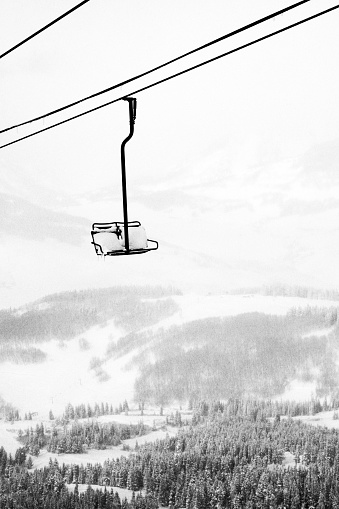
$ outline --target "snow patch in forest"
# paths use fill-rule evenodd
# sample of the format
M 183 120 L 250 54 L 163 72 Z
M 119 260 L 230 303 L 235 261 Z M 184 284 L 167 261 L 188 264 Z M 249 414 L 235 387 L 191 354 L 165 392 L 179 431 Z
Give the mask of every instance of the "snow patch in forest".
M 305 382 L 301 380 L 295 379 L 289 383 L 285 390 L 283 394 L 276 397 L 275 400 L 284 400 L 304 401 L 312 399 L 316 393 L 316 381 Z
M 106 489 L 109 493 L 112 487 L 114 493 L 118 493 L 121 501 L 122 500 L 126 498 L 129 502 L 130 501 L 132 497 L 132 491 L 124 488 L 107 486 L 97 485 L 90 485 L 90 487 L 94 490 L 98 490 L 103 491 Z M 89 485 L 85 484 L 78 484 L 78 491 L 79 493 L 83 493 L 87 491 Z M 75 486 L 75 484 L 66 484 L 67 489 L 72 492 L 74 492 Z
M 327 336 L 333 331 L 335 327 L 327 327 L 329 328 L 324 328 L 319 330 L 315 330 L 308 333 L 303 334 L 302 337 L 305 338 L 314 336 L 319 337 L 323 336 Z
M 7 454 L 11 454 L 14 455 L 16 451 L 20 446 L 20 444 L 16 438 L 17 434 L 17 430 L 9 422 L 5 422 L 0 420 L 0 447 L 2 446 L 6 450 Z
M 334 411 L 330 410 L 331 411 L 326 411 L 320 412 L 314 415 L 297 416 L 293 419 L 300 420 L 306 424 L 309 424 L 313 426 L 323 426 L 330 429 L 334 428 L 335 429 L 339 429 L 339 419 L 333 419 Z
M 283 457 L 282 464 L 284 468 L 292 467 L 295 466 L 295 455 L 292 453 L 288 451 L 287 451 L 283 453 Z
M 38 457 L 32 456 L 33 464 L 33 468 L 41 468 L 48 466 L 50 459 L 56 460 L 60 463 L 73 463 L 78 465 L 90 463 L 102 463 L 108 459 L 116 459 L 122 456 L 126 457 L 135 449 L 136 444 L 141 445 L 177 435 L 179 428 L 174 426 L 170 426 L 166 425 L 166 415 L 174 414 L 179 409 L 172 407 L 167 409 L 166 414 L 162 416 L 159 415 L 159 408 L 147 408 L 145 415 L 141 415 L 140 410 L 133 410 L 127 414 L 124 413 L 111 415 L 103 415 L 98 417 L 79 419 L 78 423 L 96 421 L 102 423 L 116 423 L 130 425 L 136 425 L 141 422 L 153 429 L 149 433 L 129 439 L 123 440 L 120 445 L 101 450 L 89 449 L 85 452 L 80 454 L 60 454 L 48 452 L 46 449 L 42 449 Z M 0 420 L 0 447 L 3 446 L 7 453 L 15 454 L 16 450 L 23 445 L 17 439 L 19 430 L 24 431 L 29 428 L 35 429 L 36 426 L 43 424 L 45 432 L 50 432 L 55 422 L 48 419 L 42 419 L 37 415 L 30 420 L 22 420 L 11 422 Z M 183 419 L 191 419 L 192 415 L 192 411 L 184 412 L 182 414 Z
M 134 450 L 137 443 L 139 447 L 140 446 L 146 443 L 154 442 L 158 440 L 164 440 L 167 436 L 172 437 L 176 436 L 179 428 L 175 427 L 169 427 L 165 429 L 158 429 L 160 430 L 153 431 L 148 434 L 124 440 L 124 444 Z
M 68 464 L 85 465 L 89 463 L 93 464 L 96 463 L 103 463 L 108 460 L 117 459 L 123 456 L 127 457 L 130 453 L 129 451 L 124 451 L 120 445 L 109 449 L 100 450 L 90 449 L 86 453 L 70 454 L 60 454 L 49 452 L 44 449 L 41 450 L 39 456 L 37 457 L 32 456 L 33 464 L 33 468 L 38 469 L 48 466 L 50 459 L 57 460 L 59 464 Z
M 131 412 L 111 415 L 105 415 L 99 416 L 96 420 L 101 423 L 109 423 L 113 422 L 121 424 L 125 424 L 130 425 L 130 424 L 137 425 L 140 421 L 147 426 L 153 427 L 154 423 L 157 428 L 166 425 L 166 418 L 162 416 L 159 416 L 159 407 L 156 414 L 155 410 L 152 414 L 148 412 L 143 415 L 142 416 L 140 411 L 135 412 Z M 78 422 L 87 421 L 87 419 L 82 419 Z
M 137 442 L 139 446 L 149 442 L 154 442 L 157 440 L 165 439 L 167 435 L 171 437 L 176 436 L 178 432 L 178 427 L 169 427 L 166 429 L 160 429 L 141 436 L 125 440 L 121 445 L 102 450 L 88 449 L 86 453 L 70 454 L 63 454 L 51 453 L 44 449 L 41 450 L 39 456 L 37 457 L 32 456 L 33 464 L 33 468 L 38 469 L 49 465 L 50 459 L 57 460 L 59 464 L 63 463 L 68 464 L 84 465 L 89 464 L 99 463 L 103 464 L 105 461 L 120 458 L 121 456 L 128 457 L 134 449 Z M 111 416 L 110 422 L 116 421 L 114 417 L 119 417 L 117 416 Z

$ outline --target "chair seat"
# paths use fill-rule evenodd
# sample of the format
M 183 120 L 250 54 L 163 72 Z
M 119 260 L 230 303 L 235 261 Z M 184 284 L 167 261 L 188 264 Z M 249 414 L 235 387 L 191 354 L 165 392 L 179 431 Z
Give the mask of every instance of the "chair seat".
M 123 251 L 124 249 L 116 234 L 112 232 L 106 231 L 95 232 L 94 239 L 95 243 L 101 247 L 103 254 L 107 254 L 108 252 L 117 251 Z
M 129 248 L 127 251 L 125 247 L 124 230 L 124 222 L 115 221 L 117 222 L 103 223 L 93 223 L 91 232 L 92 238 L 92 243 L 98 256 L 110 256 L 136 254 L 141 254 L 158 249 L 158 242 L 147 238 L 146 232 L 139 221 L 132 221 L 128 223 L 129 244 Z

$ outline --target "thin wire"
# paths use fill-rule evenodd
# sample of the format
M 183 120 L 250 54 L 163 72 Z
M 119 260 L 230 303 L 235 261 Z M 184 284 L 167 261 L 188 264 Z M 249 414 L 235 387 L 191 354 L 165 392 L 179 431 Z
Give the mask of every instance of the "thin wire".
M 1 130 L 0 129 L 0 134 L 42 119 L 70 108 L 83 102 L 111 91 L 127 84 L 169 65 L 206 48 L 242 32 L 260 24 L 310 1 L 311 0 L 302 0 L 292 5 L 253 22 L 216 39 L 175 58 L 138 75 L 133 77 L 95 93 L 69 104 L 34 118 Z
M 4 57 L 24 44 L 45 30 L 53 25 L 73 12 L 82 6 L 90 1 L 91 0 L 84 0 L 78 4 L 68 11 L 61 15 L 57 18 L 28 37 L 0 55 L 0 59 Z
M 129 93 L 127 96 L 134 95 L 177 77 L 212 62 L 260 42 L 307 22 L 339 8 L 339 3 L 335 6 L 325 10 L 294 23 L 243 45 L 196 65 L 174 74 L 166 78 L 157 81 L 151 84 Z M 43 129 L 35 132 L 4 145 L 0 146 L 1 149 L 19 142 L 63 124 L 83 116 L 117 102 L 125 98 L 126 94 L 125 95 L 101 105 L 74 116 Z

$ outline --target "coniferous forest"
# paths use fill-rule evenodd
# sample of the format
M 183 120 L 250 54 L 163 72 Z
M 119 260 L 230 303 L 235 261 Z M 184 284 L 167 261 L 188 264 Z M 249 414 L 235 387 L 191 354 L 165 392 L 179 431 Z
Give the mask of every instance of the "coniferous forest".
M 336 308 L 317 308 L 307 307 L 303 309 L 292 309 L 284 316 L 269 315 L 257 312 L 222 318 L 218 317 L 199 320 L 173 326 L 164 331 L 132 333 L 113 344 L 109 354 L 118 357 L 132 351 L 136 344 L 143 345 L 143 351 L 134 356 L 133 362 L 140 367 L 140 373 L 135 385 L 136 400 L 168 405 L 172 400 L 185 401 L 191 399 L 211 399 L 243 397 L 247 394 L 267 398 L 283 393 L 289 381 L 299 377 L 304 381 L 317 381 L 317 394 L 321 396 L 330 395 L 337 398 L 338 368 L 335 361 L 339 338 Z M 331 334 L 323 335 L 320 331 L 331 328 Z M 315 372 L 321 375 L 315 377 Z
M 26 429 L 24 433 L 20 432 L 20 440 L 28 452 L 37 456 L 42 448 L 46 448 L 49 452 L 61 454 L 62 453 L 83 453 L 89 448 L 100 450 L 112 446 L 119 445 L 124 440 L 134 437 L 142 436 L 150 429 L 141 422 L 137 425 L 133 425 L 110 423 L 102 424 L 94 421 L 82 423 L 73 423 L 68 430 L 67 426 L 61 431 L 55 428 L 49 433 L 45 433 L 43 424 L 37 424 L 35 428 Z
M 31 462 L 27 460 L 25 447 L 19 448 L 13 459 L 0 448 L 0 508 L 7 508 L 154 508 L 159 507 L 196 509 L 215 508 L 295 508 L 322 509 L 339 507 L 339 431 L 322 427 L 312 427 L 290 417 L 278 414 L 268 417 L 279 406 L 252 400 L 229 400 L 225 402 L 200 402 L 195 405 L 191 424 L 181 427 L 177 435 L 140 446 L 128 457 L 106 461 L 102 464 L 72 465 L 71 458 L 68 465 L 51 460 L 47 468 L 31 470 Z M 135 492 L 130 501 L 122 500 L 114 491 L 114 487 L 126 488 Z M 90 485 L 85 492 L 79 494 L 78 485 Z M 74 490 L 69 490 L 68 485 L 75 485 Z M 99 484 L 103 489 L 91 489 Z

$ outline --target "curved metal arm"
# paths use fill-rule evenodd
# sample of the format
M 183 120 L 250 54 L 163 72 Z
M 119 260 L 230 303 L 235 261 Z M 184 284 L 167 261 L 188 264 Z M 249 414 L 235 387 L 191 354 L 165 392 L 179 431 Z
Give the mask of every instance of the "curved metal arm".
M 130 98 L 128 97 L 123 99 L 129 102 L 129 114 L 130 130 L 129 134 L 123 141 L 121 145 L 121 162 L 122 184 L 123 206 L 124 226 L 125 248 L 128 253 L 129 249 L 128 221 L 127 195 L 126 175 L 125 152 L 125 146 L 132 137 L 134 133 L 134 126 L 136 115 L 136 98 Z

